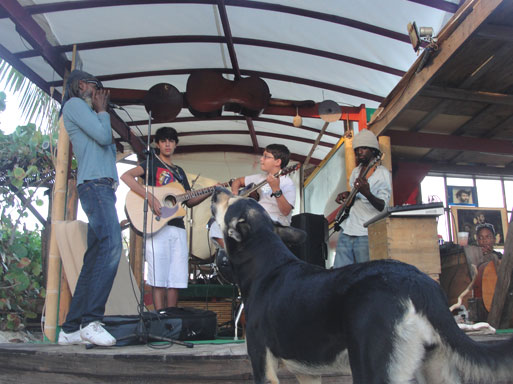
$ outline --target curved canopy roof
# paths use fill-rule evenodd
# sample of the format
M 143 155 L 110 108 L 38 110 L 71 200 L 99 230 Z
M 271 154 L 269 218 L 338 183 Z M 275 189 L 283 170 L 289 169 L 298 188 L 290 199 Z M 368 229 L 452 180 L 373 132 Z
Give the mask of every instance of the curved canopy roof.
M 406 25 L 414 20 L 418 26 L 430 26 L 437 34 L 459 8 L 459 1 L 433 0 L 317 0 L 252 1 L 248 0 L 151 1 L 122 0 L 102 1 L 6 0 L 0 6 L 0 56 L 45 90 L 60 100 L 63 78 L 72 58 L 73 45 L 76 44 L 83 69 L 97 76 L 112 92 L 112 100 L 125 108 L 116 112 L 138 137 L 146 135 L 148 115 L 140 97 L 155 84 L 168 82 L 184 94 L 190 74 L 206 68 L 221 73 L 228 79 L 258 75 L 268 85 L 271 96 L 271 105 L 287 105 L 286 113 L 262 113 L 256 117 L 247 117 L 225 110 L 220 117 L 207 119 L 194 116 L 184 107 L 172 124 L 182 135 L 179 150 L 183 152 L 212 151 L 229 151 L 259 153 L 266 145 L 275 142 L 287 145 L 297 160 L 304 159 L 312 149 L 325 122 L 316 117 L 305 117 L 301 127 L 292 126 L 292 116 L 306 108 L 314 116 L 310 104 L 289 102 L 310 100 L 316 103 L 331 99 L 343 107 L 377 108 L 418 57 L 411 45 Z M 329 124 L 312 154 L 312 163 L 319 163 L 344 133 L 344 120 Z M 151 125 L 152 133 L 166 122 L 160 121 Z M 135 100 L 132 93 L 122 90 L 137 90 Z

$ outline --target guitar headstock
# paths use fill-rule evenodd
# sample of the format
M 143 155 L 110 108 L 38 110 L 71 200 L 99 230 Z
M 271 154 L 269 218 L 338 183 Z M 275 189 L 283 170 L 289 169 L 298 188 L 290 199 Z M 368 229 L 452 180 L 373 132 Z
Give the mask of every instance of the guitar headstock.
M 294 165 L 291 165 L 282 169 L 277 173 L 273 176 L 277 177 L 287 175 L 296 171 L 300 169 L 301 165 L 302 164 L 298 163 Z

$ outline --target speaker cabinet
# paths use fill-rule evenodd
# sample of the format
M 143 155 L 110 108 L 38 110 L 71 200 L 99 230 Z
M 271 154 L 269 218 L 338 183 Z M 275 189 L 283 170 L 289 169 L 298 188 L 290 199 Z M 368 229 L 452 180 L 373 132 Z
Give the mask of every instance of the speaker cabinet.
M 303 230 L 308 234 L 305 243 L 298 245 L 294 245 L 290 247 L 291 251 L 300 259 L 306 262 L 320 266 L 324 268 L 327 257 L 328 229 L 328 223 L 325 217 L 322 215 L 307 213 L 301 213 L 292 217 L 291 226 Z

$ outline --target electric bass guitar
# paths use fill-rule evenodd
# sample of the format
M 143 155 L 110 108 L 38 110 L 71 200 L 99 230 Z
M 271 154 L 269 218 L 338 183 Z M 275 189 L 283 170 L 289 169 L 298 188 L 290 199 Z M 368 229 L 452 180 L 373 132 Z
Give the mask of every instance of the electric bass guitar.
M 230 188 L 231 181 L 222 184 L 186 192 L 181 184 L 177 182 L 173 182 L 160 187 L 152 187 L 151 191 L 153 195 L 161 204 L 161 214 L 159 217 L 149 210 L 147 219 L 146 234 L 154 234 L 164 227 L 171 220 L 178 217 L 185 217 L 186 211 L 182 204 L 192 198 L 207 195 L 213 193 L 216 187 L 220 186 Z M 144 198 L 131 190 L 127 194 L 125 204 L 125 211 L 133 229 L 139 234 L 143 234 L 144 224 Z M 257 185 L 251 185 L 239 192 L 239 196 L 247 196 L 268 182 L 265 180 Z M 283 168 L 274 176 L 276 177 L 290 173 L 299 168 L 300 164 Z
M 338 212 L 334 222 L 334 230 L 337 231 L 341 230 L 340 224 L 349 216 L 350 210 L 354 202 L 354 198 L 360 189 L 354 186 L 349 195 L 345 200 L 343 204 Z M 372 159 L 359 177 L 366 177 L 369 172 L 378 162 L 382 160 L 383 154 L 379 154 L 373 159 Z

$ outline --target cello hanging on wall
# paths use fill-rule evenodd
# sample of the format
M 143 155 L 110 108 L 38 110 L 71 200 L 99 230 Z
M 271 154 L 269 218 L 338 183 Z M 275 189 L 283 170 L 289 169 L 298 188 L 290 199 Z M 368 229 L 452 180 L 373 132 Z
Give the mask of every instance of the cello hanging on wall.
M 224 106 L 224 110 L 235 112 L 250 117 L 256 117 L 268 106 L 271 94 L 267 85 L 264 80 L 254 76 L 232 80 L 225 79 L 221 73 L 207 70 L 194 72 L 190 75 L 187 82 L 185 95 L 189 110 L 194 116 L 204 118 L 220 116 Z

